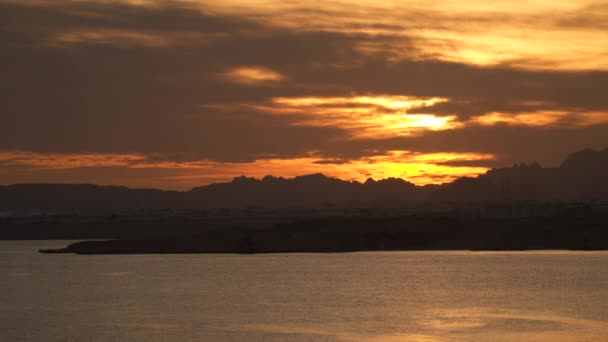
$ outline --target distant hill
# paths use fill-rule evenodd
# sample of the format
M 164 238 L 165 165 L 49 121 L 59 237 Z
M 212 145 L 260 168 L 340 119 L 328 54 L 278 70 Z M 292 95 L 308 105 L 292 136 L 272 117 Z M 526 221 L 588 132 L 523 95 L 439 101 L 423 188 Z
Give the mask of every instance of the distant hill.
M 280 177 L 267 176 L 262 179 L 238 177 L 231 182 L 198 187 L 186 192 L 149 189 L 132 189 L 116 186 L 102 186 L 87 184 L 21 184 L 0 186 L 0 211 L 31 210 L 93 210 L 183 208 L 270 208 L 293 207 L 397 207 L 432 202 L 472 202 L 538 200 L 608 200 L 608 149 L 596 151 L 588 149 L 570 154 L 558 168 L 544 168 L 536 163 L 516 165 L 508 168 L 493 169 L 475 178 L 462 178 L 450 183 L 434 186 L 417 186 L 402 179 L 391 178 L 377 181 L 370 179 L 363 183 L 346 181 L 318 174 L 306 175 L 288 179 Z
M 608 148 L 601 151 L 587 149 L 582 151 L 570 154 L 558 168 L 544 168 L 536 163 L 528 164 L 517 164 L 509 168 L 492 169 L 486 173 L 475 178 L 465 178 L 459 179 L 452 183 L 444 185 L 432 196 L 436 199 L 456 201 L 484 201 L 499 200 L 503 201 L 518 200 L 608 200 Z

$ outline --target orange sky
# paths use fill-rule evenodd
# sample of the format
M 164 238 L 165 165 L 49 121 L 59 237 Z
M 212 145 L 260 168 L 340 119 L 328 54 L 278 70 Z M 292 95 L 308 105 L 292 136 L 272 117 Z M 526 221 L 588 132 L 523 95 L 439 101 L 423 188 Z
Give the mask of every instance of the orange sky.
M 265 0 L 187 1 L 0 1 L 2 74 L 5 80 L 0 99 L 4 105 L 0 130 L 0 179 L 3 184 L 26 182 L 79 182 L 182 189 L 243 175 L 259 177 L 269 174 L 288 177 L 315 172 L 360 182 L 368 178 L 402 177 L 417 184 L 441 183 L 523 161 L 555 166 L 567 153 L 587 147 L 608 147 L 608 6 L 594 1 L 381 1 L 288 1 Z
M 490 154 L 452 153 L 440 153 L 420 154 L 407 151 L 390 151 L 384 155 L 374 155 L 354 160 L 345 160 L 327 159 L 312 153 L 308 156 L 297 158 L 266 158 L 244 163 L 236 163 L 216 162 L 208 160 L 186 161 L 156 161 L 140 154 L 43 154 L 27 152 L 18 152 L 0 153 L 0 163 L 8 167 L 19 167 L 31 170 L 43 170 L 64 173 L 74 169 L 86 174 L 87 170 L 103 168 L 118 168 L 132 171 L 143 170 L 166 170 L 168 174 L 157 180 L 156 187 L 171 189 L 188 189 L 197 185 L 226 180 L 239 175 L 261 178 L 267 175 L 281 175 L 285 177 L 293 177 L 304 174 L 323 173 L 327 175 L 353 181 L 365 182 L 367 178 L 382 179 L 391 177 L 404 178 L 419 185 L 449 182 L 459 177 L 475 175 L 485 172 L 488 168 L 481 166 L 449 166 L 453 162 L 494 160 L 494 156 Z

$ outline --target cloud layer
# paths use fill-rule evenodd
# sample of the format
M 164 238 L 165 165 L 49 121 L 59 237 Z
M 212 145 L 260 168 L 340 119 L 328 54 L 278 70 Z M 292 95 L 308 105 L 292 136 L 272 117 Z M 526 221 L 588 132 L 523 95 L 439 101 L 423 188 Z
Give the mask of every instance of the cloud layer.
M 411 157 L 385 166 L 386 159 L 393 161 L 395 151 L 423 154 L 491 155 L 465 174 L 480 173 L 490 167 L 534 160 L 553 166 L 570 152 L 584 147 L 608 147 L 608 41 L 605 24 L 608 7 L 590 2 L 568 1 L 518 3 L 498 2 L 489 6 L 483 2 L 451 1 L 432 3 L 417 1 L 382 2 L 360 1 L 347 5 L 339 1 L 316 2 L 240 1 L 215 2 L 0 1 L 0 72 L 4 79 L 0 86 L 1 117 L 0 134 L 3 182 L 74 180 L 142 186 L 185 187 L 171 177 L 194 178 L 202 184 L 242 174 L 257 175 L 272 173 L 289 177 L 294 170 L 319 171 L 349 179 L 363 179 L 367 174 L 416 178 Z M 463 169 L 435 169 L 423 182 L 447 180 L 462 174 Z M 13 162 L 19 153 L 35 155 L 48 164 Z M 100 175 L 122 167 L 135 176 L 128 179 Z M 133 168 L 131 157 L 155 160 L 154 167 Z M 427 164 L 448 168 L 437 160 Z M 375 166 L 353 168 L 358 162 Z M 216 169 L 193 166 L 214 164 Z M 71 167 L 53 167 L 64 162 Z M 54 176 L 68 171 L 70 176 Z

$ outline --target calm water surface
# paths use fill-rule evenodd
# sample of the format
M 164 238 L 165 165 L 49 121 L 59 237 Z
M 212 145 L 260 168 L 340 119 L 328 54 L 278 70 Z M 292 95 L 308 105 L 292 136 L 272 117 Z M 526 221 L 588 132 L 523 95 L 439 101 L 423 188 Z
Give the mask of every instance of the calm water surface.
M 107 256 L 43 255 L 35 253 L 37 249 L 63 246 L 67 242 L 47 241 L 0 242 L 0 341 L 221 341 L 580 341 L 608 341 L 608 253 L 584 252 L 525 252 L 503 253 L 447 252 L 405 252 L 326 254 L 230 255 L 155 255 Z

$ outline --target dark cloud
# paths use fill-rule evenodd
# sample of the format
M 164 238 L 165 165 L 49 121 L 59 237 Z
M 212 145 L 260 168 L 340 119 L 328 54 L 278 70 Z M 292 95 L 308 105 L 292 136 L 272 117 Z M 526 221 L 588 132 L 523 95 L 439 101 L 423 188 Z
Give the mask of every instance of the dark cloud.
M 335 165 L 346 164 L 350 163 L 350 161 L 346 159 L 336 158 L 332 158 L 334 159 L 325 159 L 314 161 L 315 164 L 331 164 Z
M 488 161 L 483 166 L 492 167 L 510 166 L 515 163 L 538 161 L 543 166 L 551 167 L 559 165 L 570 152 L 583 149 L 587 146 L 608 146 L 608 125 L 602 125 L 580 128 L 546 128 L 497 125 L 495 126 L 472 126 L 456 130 L 438 131 L 415 137 L 406 137 L 378 140 L 366 140 L 342 142 L 334 142 L 323 147 L 323 151 L 330 155 L 340 155 L 344 158 L 354 158 L 367 155 L 372 151 L 410 150 L 423 153 L 442 152 L 466 152 L 488 153 L 496 155 L 498 159 L 494 161 Z
M 44 40 L 54 34 L 71 30 L 106 29 L 142 30 L 144 32 L 168 33 L 173 32 L 198 32 L 227 34 L 242 31 L 246 31 L 258 28 L 258 25 L 244 19 L 225 16 L 212 15 L 201 12 L 200 8 L 184 2 L 176 1 L 164 1 L 151 6 L 138 6 L 117 2 L 54 2 L 41 4 L 15 3 L 0 3 L 0 17 L 4 31 L 22 32 L 22 34 L 31 34 L 33 39 Z

